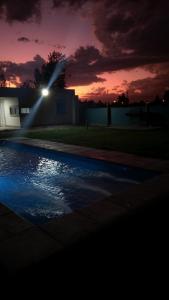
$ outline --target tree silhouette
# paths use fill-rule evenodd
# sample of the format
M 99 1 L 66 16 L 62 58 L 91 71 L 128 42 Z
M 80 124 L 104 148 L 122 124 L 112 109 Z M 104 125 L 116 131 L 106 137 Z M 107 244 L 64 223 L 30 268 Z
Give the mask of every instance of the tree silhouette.
M 22 88 L 35 88 L 35 82 L 31 80 L 27 80 L 23 82 L 20 86 Z
M 153 102 L 157 104 L 162 102 L 158 94 L 157 94 Z
M 42 76 L 41 73 L 37 67 L 34 71 L 35 86 L 36 87 L 38 88 L 40 85 L 42 80 Z
M 169 90 L 166 90 L 163 96 L 164 101 L 168 103 L 169 103 Z
M 6 87 L 6 79 L 4 73 L 1 73 L 0 76 L 0 87 Z
M 122 94 L 118 96 L 117 101 L 118 104 L 123 104 L 121 105 L 125 104 L 129 104 L 129 99 L 127 95 L 124 94 L 126 93 L 122 93 Z
M 35 81 L 35 85 L 36 87 L 43 86 L 47 86 L 55 70 L 56 66 L 64 61 L 65 61 L 65 55 L 59 52 L 54 51 L 50 53 L 49 53 L 47 62 L 42 65 L 41 70 L 41 71 L 37 68 L 36 68 L 34 73 Z M 66 86 L 65 81 L 65 67 L 64 67 L 59 75 L 52 85 L 52 88 L 63 88 Z

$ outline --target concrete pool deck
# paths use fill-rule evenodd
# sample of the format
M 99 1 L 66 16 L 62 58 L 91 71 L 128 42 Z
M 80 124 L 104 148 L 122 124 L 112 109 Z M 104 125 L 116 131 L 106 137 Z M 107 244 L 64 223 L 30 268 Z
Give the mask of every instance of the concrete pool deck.
M 48 223 L 36 226 L 18 216 L 5 206 L 0 203 L 0 267 L 11 274 L 40 262 L 53 255 L 58 255 L 66 248 L 72 244 L 74 244 L 90 235 L 90 236 L 105 226 L 122 217 L 134 210 L 144 206 L 160 198 L 169 196 L 169 161 L 163 161 L 156 159 L 151 159 L 140 157 L 134 155 L 110 151 L 91 149 L 86 147 L 67 145 L 60 143 L 31 139 L 14 140 L 30 146 L 34 146 L 69 153 L 76 154 L 87 157 L 98 159 L 129 166 L 142 168 L 159 172 L 160 174 L 145 182 L 131 188 L 126 192 L 119 192 L 110 197 L 108 197 L 85 208 L 79 209 L 73 213 L 57 219 L 52 220 Z

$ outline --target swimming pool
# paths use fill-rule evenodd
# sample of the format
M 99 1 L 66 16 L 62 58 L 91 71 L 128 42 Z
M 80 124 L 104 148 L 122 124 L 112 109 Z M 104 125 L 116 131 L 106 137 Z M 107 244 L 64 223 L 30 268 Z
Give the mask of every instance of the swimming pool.
M 99 160 L 81 157 L 76 155 L 29 146 L 7 141 L 0 141 L 0 202 L 7 206 L 20 216 L 36 224 L 44 223 L 56 217 L 59 217 L 72 212 L 77 209 L 90 205 L 93 202 L 101 200 L 117 192 L 125 191 L 130 187 L 138 184 L 155 176 L 155 172 L 145 170 L 138 168 L 133 168 L 122 165 L 114 164 Z

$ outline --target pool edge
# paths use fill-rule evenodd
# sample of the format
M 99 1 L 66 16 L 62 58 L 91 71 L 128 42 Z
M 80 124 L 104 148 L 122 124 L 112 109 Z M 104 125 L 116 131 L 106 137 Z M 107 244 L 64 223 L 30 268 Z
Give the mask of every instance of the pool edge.
M 57 253 L 73 243 L 75 243 L 89 235 L 97 231 L 104 226 L 115 221 L 119 218 L 124 216 L 158 198 L 169 194 L 169 162 L 151 159 L 145 159 L 141 158 L 141 164 L 146 169 L 160 171 L 162 174 L 152 179 L 148 180 L 136 187 L 132 187 L 129 191 L 124 193 L 122 192 L 110 197 L 108 197 L 85 208 L 77 210 L 73 213 L 65 216 L 59 219 L 55 219 L 43 225 L 31 225 L 30 228 L 25 228 L 18 233 L 13 234 L 9 238 L 5 239 L 0 242 L 0 263 L 12 273 L 21 268 L 27 267 L 31 264 L 35 264 L 49 256 Z M 123 163 L 127 160 L 129 166 L 134 166 L 134 159 L 138 168 L 140 157 L 132 155 L 118 154 L 116 151 L 110 158 L 110 152 L 102 151 L 97 150 L 97 153 L 92 149 L 84 147 L 67 145 L 53 142 L 45 141 L 25 139 L 17 142 L 47 149 L 60 151 L 70 153 L 79 154 L 86 157 L 89 153 L 91 158 L 100 159 L 113 162 Z M 5 206 L 0 204 L 0 216 L 10 215 L 15 219 L 16 214 L 5 208 Z M 36 248 L 36 251 L 28 251 L 33 248 Z M 23 253 L 26 246 L 27 245 L 26 253 Z M 78 152 L 81 147 L 81 153 Z M 25 220 L 21 219 L 23 224 Z

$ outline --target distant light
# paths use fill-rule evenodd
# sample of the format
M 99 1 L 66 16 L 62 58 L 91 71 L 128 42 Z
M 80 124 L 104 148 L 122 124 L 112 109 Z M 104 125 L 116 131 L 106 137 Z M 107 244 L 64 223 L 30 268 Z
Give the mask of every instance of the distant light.
M 165 99 L 162 99 L 163 104 L 165 101 Z
M 41 93 L 43 94 L 41 95 L 45 97 L 49 95 L 49 90 L 45 88 L 43 89 L 42 89 Z

